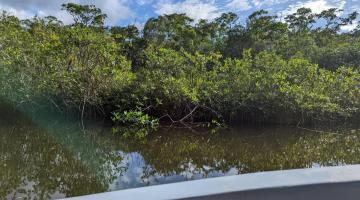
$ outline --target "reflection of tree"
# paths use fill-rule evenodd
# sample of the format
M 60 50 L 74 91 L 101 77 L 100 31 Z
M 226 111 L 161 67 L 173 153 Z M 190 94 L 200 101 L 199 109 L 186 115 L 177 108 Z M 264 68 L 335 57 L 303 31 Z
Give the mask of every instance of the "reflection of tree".
M 272 133 L 260 135 L 248 134 L 222 134 L 218 135 L 202 134 L 198 135 L 184 131 L 172 131 L 168 134 L 157 134 L 144 142 L 139 143 L 128 141 L 127 146 L 130 151 L 135 151 L 140 152 L 151 168 L 146 168 L 147 170 L 143 178 L 148 178 L 146 174 L 150 176 L 159 175 L 170 176 L 176 174 L 181 174 L 186 171 L 206 177 L 211 173 L 225 173 L 234 168 L 239 173 L 245 173 L 274 170 L 312 167 L 316 164 L 322 166 L 327 166 L 360 163 L 360 133 L 336 135 L 337 134 L 320 134 L 306 133 L 296 129 L 289 129 L 285 130 L 277 129 Z
M 123 170 L 119 164 L 122 159 L 117 153 L 106 146 L 106 142 L 102 141 L 91 132 L 84 134 L 76 128 L 70 128 L 64 124 L 60 124 L 54 125 L 52 130 L 44 128 L 40 128 L 29 123 L 18 123 L 11 126 L 1 126 L 1 119 L 0 122 L 0 199 L 9 198 L 13 195 L 27 197 L 30 199 L 48 199 L 56 195 L 74 196 L 107 191 L 109 185 Z
M 189 131 L 181 130 L 170 130 L 152 134 L 144 140 L 125 139 L 117 135 L 109 135 L 109 128 L 103 132 L 100 126 L 88 127 L 85 133 L 81 131 L 77 125 L 61 119 L 54 120 L 55 116 L 38 116 L 34 118 L 27 114 L 32 121 L 27 120 L 19 114 L 3 111 L 0 107 L 0 112 L 5 115 L 0 116 L 0 199 L 21 196 L 40 199 L 48 199 L 57 195 L 74 196 L 106 191 L 116 183 L 129 176 L 131 181 L 128 185 L 132 187 L 140 185 L 184 180 L 188 179 L 221 175 L 228 173 L 246 173 L 273 170 L 311 167 L 315 165 L 323 166 L 360 163 L 360 133 L 345 134 L 307 133 L 297 129 L 268 129 L 259 131 L 251 129 L 217 134 L 201 133 L 197 134 Z M 139 162 L 128 166 L 131 155 L 125 152 L 137 152 Z M 122 176 L 122 172 L 127 169 L 123 166 L 141 170 L 139 173 L 129 173 Z

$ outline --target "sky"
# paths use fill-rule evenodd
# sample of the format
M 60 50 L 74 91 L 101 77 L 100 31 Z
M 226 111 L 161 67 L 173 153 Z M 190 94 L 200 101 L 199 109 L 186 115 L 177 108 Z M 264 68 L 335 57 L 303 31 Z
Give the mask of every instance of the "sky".
M 271 13 L 282 17 L 294 12 L 301 7 L 306 7 L 311 8 L 316 14 L 323 10 L 335 7 L 344 10 L 341 14 L 344 15 L 356 10 L 360 11 L 360 0 L 0 0 L 0 10 L 5 10 L 22 19 L 26 18 L 30 18 L 36 15 L 41 17 L 51 15 L 56 17 L 67 24 L 72 22 L 71 18 L 65 11 L 61 11 L 61 4 L 71 2 L 81 4 L 92 4 L 102 9 L 108 16 L 106 24 L 111 26 L 115 25 L 119 25 L 123 26 L 131 24 L 142 26 L 148 18 L 164 14 L 180 13 L 184 13 L 196 20 L 203 19 L 211 20 L 221 15 L 222 13 L 231 11 L 239 15 L 240 19 L 244 19 L 254 11 L 261 9 L 267 10 Z M 349 29 L 357 26 L 355 24 L 344 28 Z

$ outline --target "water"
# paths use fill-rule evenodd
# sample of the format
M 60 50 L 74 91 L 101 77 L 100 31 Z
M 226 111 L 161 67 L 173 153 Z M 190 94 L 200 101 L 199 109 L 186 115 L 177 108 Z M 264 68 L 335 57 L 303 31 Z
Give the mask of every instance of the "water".
M 360 163 L 360 134 L 356 131 L 345 131 L 341 134 L 327 133 L 317 133 L 296 128 L 283 127 L 279 128 L 242 128 L 227 130 L 217 134 L 212 134 L 205 130 L 171 129 L 164 128 L 153 134 L 145 140 L 126 139 L 111 133 L 110 127 L 97 123 L 88 124 L 85 132 L 80 129 L 78 123 L 71 123 L 67 121 L 41 117 L 29 119 L 31 117 L 18 113 L 1 111 L 0 122 L 0 199 L 50 199 L 75 196 L 152 185 L 206 178 L 264 171 L 299 168 L 343 165 Z

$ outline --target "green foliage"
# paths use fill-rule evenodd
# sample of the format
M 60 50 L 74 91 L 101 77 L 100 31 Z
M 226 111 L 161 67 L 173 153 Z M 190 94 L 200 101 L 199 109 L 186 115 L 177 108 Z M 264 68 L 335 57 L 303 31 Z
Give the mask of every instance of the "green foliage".
M 119 123 L 126 125 L 133 125 L 139 127 L 148 127 L 155 128 L 158 124 L 158 120 L 154 119 L 153 119 L 148 115 L 144 113 L 141 111 L 124 111 L 121 115 L 119 112 L 115 112 L 114 111 L 112 119 L 114 121 L 112 122 Z
M 191 24 L 193 20 L 184 14 L 173 14 L 161 16 L 157 18 L 153 18 L 149 19 L 145 25 L 143 33 L 144 33 L 144 38 L 154 44 L 177 49 L 178 50 L 181 48 L 191 49 L 195 45 L 193 39 L 195 36 L 195 31 Z
M 118 54 L 119 45 L 115 42 L 111 36 L 94 30 L 92 28 L 79 26 L 65 27 L 48 22 L 42 19 L 35 18 L 26 22 L 27 29 L 21 28 L 25 24 L 11 16 L 4 14 L 1 19 L 1 35 L 0 42 L 3 50 L 0 52 L 2 72 L 4 78 L 2 92 L 5 96 L 16 103 L 22 102 L 39 103 L 45 103 L 38 100 L 43 99 L 49 100 L 60 107 L 80 108 L 80 104 L 92 106 L 99 106 L 105 104 L 111 93 L 120 91 L 124 84 L 128 84 L 133 78 L 130 62 L 126 60 L 124 56 Z
M 340 10 L 331 9 L 316 15 L 309 9 L 301 8 L 295 13 L 286 17 L 287 24 L 263 10 L 252 13 L 243 26 L 235 13 L 225 13 L 212 21 L 201 20 L 197 22 L 182 14 L 165 15 L 149 19 L 142 31 L 133 26 L 103 28 L 106 15 L 93 6 L 70 4 L 62 5 L 74 18 L 75 23 L 69 26 L 51 16 L 43 18 L 36 17 L 26 20 L 21 20 L 4 12 L 0 17 L 0 96 L 17 106 L 38 107 L 49 105 L 62 112 L 74 110 L 83 117 L 101 114 L 107 115 L 113 113 L 113 120 L 129 126 L 150 127 L 157 125 L 157 117 L 161 121 L 188 123 L 217 121 L 236 122 L 257 122 L 292 123 L 321 120 L 331 120 L 342 121 L 358 119 L 360 115 L 359 60 L 360 39 L 356 31 L 341 33 L 340 27 L 354 23 L 358 13 L 352 13 L 345 17 L 339 17 L 335 14 Z M 326 25 L 315 28 L 311 26 L 324 19 Z
M 149 134 L 151 132 L 157 129 L 159 123 L 158 119 L 156 119 L 146 114 L 142 111 L 136 110 L 138 111 L 125 111 L 122 113 L 116 111 L 112 113 L 112 117 L 111 118 L 114 123 L 118 126 L 112 128 L 112 132 L 116 134 L 120 134 L 122 137 L 126 138 L 130 138 L 142 140 L 146 138 Z
M 97 27 L 98 26 L 102 27 L 104 23 L 104 21 L 107 16 L 107 15 L 102 13 L 101 9 L 97 8 L 93 5 L 81 5 L 73 3 L 68 3 L 66 4 L 62 4 L 62 9 L 67 11 L 73 18 L 75 24 L 79 24 L 83 26 L 93 26 Z
M 290 30 L 291 30 L 295 33 L 303 33 L 309 31 L 312 27 L 312 25 L 316 22 L 315 19 L 316 15 L 311 12 L 313 11 L 309 8 L 300 8 L 296 11 L 297 12 L 290 15 L 289 15 L 285 18 L 287 22 L 289 25 Z

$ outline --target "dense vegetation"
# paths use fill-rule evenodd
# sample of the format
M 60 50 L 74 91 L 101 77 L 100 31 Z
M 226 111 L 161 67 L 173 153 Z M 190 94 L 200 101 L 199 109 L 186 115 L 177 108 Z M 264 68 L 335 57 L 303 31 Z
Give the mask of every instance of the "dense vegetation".
M 240 22 L 235 13 L 226 13 L 212 21 L 201 20 L 195 21 L 183 14 L 165 15 L 149 19 L 141 30 L 134 26 L 120 27 L 104 27 L 104 21 L 107 16 L 94 6 L 71 4 L 62 5 L 74 18 L 74 24 L 65 25 L 58 19 L 51 16 L 43 18 L 36 17 L 26 20 L 21 20 L 5 12 L 0 15 L 0 91 L 2 99 L 19 107 L 38 108 L 49 106 L 63 113 L 76 112 L 82 117 L 103 116 L 126 123 L 154 124 L 154 118 L 166 122 L 180 123 L 222 121 L 229 123 L 241 122 L 304 123 L 312 121 L 351 121 L 360 119 L 360 27 L 349 32 L 342 32 L 342 27 L 357 22 L 358 12 L 351 13 L 345 17 L 339 17 L 340 9 L 330 9 L 315 15 L 310 9 L 302 8 L 282 20 L 263 10 L 258 11 L 249 16 L 245 23 Z

